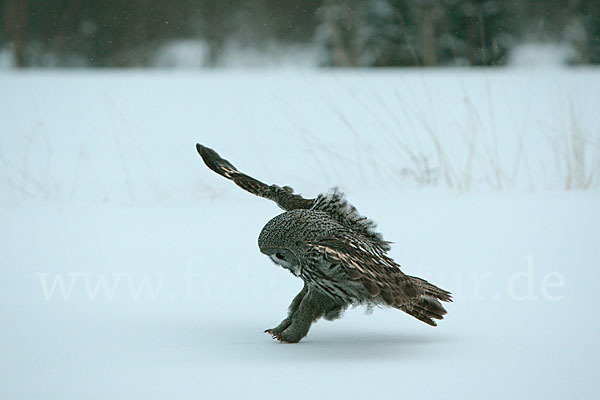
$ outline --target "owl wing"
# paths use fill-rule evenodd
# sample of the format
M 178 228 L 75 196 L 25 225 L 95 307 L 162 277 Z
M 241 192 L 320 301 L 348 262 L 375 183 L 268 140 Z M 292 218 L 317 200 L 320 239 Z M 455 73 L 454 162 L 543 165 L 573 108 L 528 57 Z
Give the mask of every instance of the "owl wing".
M 375 243 L 359 240 L 349 235 L 330 237 L 308 244 L 313 257 L 320 257 L 335 265 L 341 266 L 351 280 L 360 282 L 372 297 L 381 297 L 385 303 L 406 312 L 429 325 L 437 326 L 433 319 L 442 319 L 446 311 L 438 300 L 451 301 L 451 294 L 419 278 L 408 276 L 401 271 L 399 265 L 392 259 L 386 255 L 386 251 Z
M 315 199 L 314 204 L 311 209 L 317 211 L 322 211 L 327 213 L 337 222 L 362 236 L 374 244 L 381 250 L 388 251 L 391 243 L 384 240 L 381 234 L 376 231 L 376 224 L 364 216 L 360 215 L 357 209 L 346 200 L 344 194 L 334 187 L 332 190 L 325 194 L 321 194 Z
M 287 211 L 297 209 L 308 209 L 312 207 L 314 203 L 315 199 L 306 199 L 299 195 L 293 193 L 293 189 L 287 186 L 281 187 L 274 185 L 268 185 L 249 176 L 239 171 L 228 161 L 220 157 L 216 151 L 197 143 L 196 148 L 208 168 L 220 175 L 231 180 L 237 185 L 243 189 L 253 194 L 276 202 L 279 207 Z

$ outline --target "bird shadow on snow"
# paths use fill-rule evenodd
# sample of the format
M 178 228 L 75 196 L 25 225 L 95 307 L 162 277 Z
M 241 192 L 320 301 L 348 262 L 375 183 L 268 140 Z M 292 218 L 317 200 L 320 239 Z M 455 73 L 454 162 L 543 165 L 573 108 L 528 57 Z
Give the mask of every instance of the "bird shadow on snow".
M 432 350 L 450 339 L 443 336 L 419 335 L 400 333 L 378 332 L 362 330 L 358 332 L 343 332 L 339 330 L 309 334 L 303 341 L 295 345 L 290 345 L 275 343 L 270 343 L 275 345 L 271 353 L 285 352 L 286 357 L 293 353 L 295 361 L 304 360 L 312 362 L 318 360 L 330 362 L 335 361 L 398 359 L 424 357 L 428 358 L 436 353 Z
M 458 339 L 442 333 L 427 333 L 379 332 L 362 328 L 347 331 L 330 326 L 319 329 L 313 328 L 307 337 L 297 344 L 280 343 L 258 330 L 256 322 L 240 321 L 213 320 L 202 324 L 192 323 L 184 327 L 187 322 L 180 321 L 180 325 L 177 329 L 171 324 L 166 338 L 184 345 L 187 353 L 186 360 L 191 361 L 194 353 L 199 359 L 204 359 L 205 352 L 209 351 L 211 356 L 236 362 L 264 362 L 271 363 L 304 362 L 338 362 L 380 360 L 395 360 L 438 357 L 443 353 L 439 347 Z M 343 327 L 349 329 L 353 327 Z

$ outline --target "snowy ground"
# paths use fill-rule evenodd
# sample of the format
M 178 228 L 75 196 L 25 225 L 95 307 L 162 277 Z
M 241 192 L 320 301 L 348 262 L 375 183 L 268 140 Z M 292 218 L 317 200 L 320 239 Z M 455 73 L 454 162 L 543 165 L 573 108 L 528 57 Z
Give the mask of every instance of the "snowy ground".
M 600 71 L 591 69 L 555 70 L 412 70 L 368 72 L 186 73 L 2 73 L 0 107 L 0 255 L 0 398 L 276 398 L 398 396 L 409 398 L 545 398 L 598 397 L 595 379 L 600 348 L 598 341 L 596 282 L 600 281 L 600 194 L 597 189 Z M 339 184 L 360 211 L 377 221 L 386 239 L 396 242 L 391 253 L 407 273 L 421 276 L 455 293 L 446 319 L 433 329 L 396 310 L 378 309 L 368 316 L 362 308 L 349 310 L 341 321 L 317 323 L 300 345 L 281 345 L 261 331 L 278 323 L 302 283 L 258 253 L 256 238 L 264 223 L 279 212 L 275 205 L 247 194 L 205 168 L 193 147 L 197 141 L 213 147 L 242 170 L 268 182 L 290 185 L 308 196 Z M 568 185 L 588 180 L 589 190 L 563 190 Z

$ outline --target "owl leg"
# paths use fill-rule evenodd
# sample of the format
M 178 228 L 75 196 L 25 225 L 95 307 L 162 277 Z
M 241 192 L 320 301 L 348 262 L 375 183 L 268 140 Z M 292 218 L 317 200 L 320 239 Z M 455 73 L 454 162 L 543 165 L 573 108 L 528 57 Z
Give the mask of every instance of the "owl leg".
M 301 301 L 296 311 L 289 318 L 291 321 L 290 325 L 278 335 L 273 335 L 282 342 L 291 343 L 296 343 L 306 336 L 312 324 L 319 318 L 335 310 L 344 308 L 342 306 L 327 296 L 313 289 L 308 289 L 307 293 Z
M 288 309 L 288 317 L 283 320 L 277 327 L 265 330 L 265 332 L 271 334 L 274 338 L 281 334 L 284 330 L 288 328 L 292 322 L 292 317 L 297 311 L 303 299 L 308 291 L 308 287 L 305 283 L 303 288 L 295 297 L 290 305 Z

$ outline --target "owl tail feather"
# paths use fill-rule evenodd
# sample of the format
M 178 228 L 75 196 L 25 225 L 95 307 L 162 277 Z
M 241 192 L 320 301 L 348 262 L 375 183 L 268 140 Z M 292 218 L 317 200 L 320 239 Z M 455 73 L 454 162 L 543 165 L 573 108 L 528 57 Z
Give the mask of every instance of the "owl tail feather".
M 446 302 L 452 302 L 452 297 L 451 293 L 436 286 L 430 283 L 423 279 L 413 276 L 409 276 L 411 283 L 415 285 L 419 290 L 422 293 L 426 296 L 434 298 Z
M 412 283 L 419 288 L 421 293 L 410 302 L 399 306 L 400 309 L 418 319 L 432 326 L 437 326 L 435 319 L 441 320 L 447 312 L 440 301 L 451 302 L 452 300 L 451 293 L 440 288 L 422 279 L 415 277 L 410 277 Z

